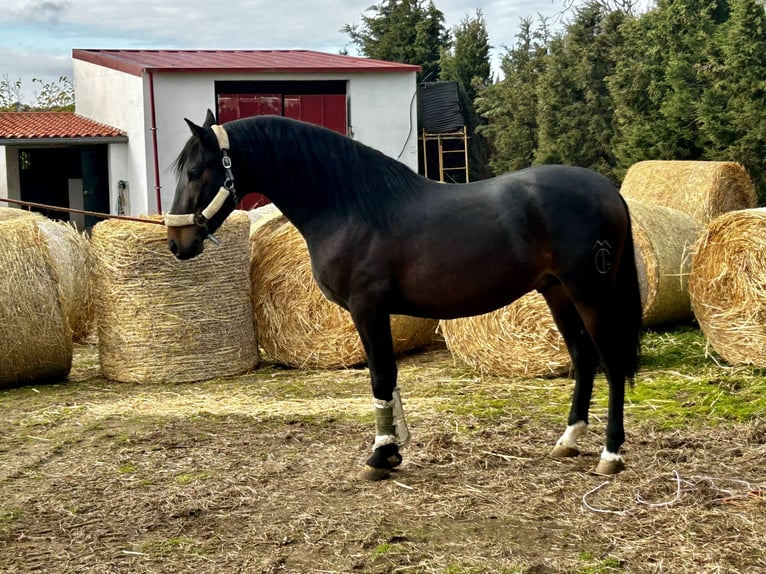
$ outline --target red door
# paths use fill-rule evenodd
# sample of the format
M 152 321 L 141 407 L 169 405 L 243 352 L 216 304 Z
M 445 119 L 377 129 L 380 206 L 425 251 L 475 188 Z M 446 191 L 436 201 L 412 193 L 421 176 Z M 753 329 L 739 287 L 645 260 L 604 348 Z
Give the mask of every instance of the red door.
M 326 127 L 347 136 L 346 107 L 346 96 L 341 94 L 329 94 L 325 95 L 284 95 L 284 116 Z
M 347 136 L 346 96 L 342 94 L 301 94 L 295 95 L 273 94 L 218 94 L 218 122 L 223 123 L 236 119 L 260 115 L 279 115 L 304 121 L 329 128 Z M 247 211 L 271 202 L 260 193 L 249 193 L 242 198 L 238 207 Z

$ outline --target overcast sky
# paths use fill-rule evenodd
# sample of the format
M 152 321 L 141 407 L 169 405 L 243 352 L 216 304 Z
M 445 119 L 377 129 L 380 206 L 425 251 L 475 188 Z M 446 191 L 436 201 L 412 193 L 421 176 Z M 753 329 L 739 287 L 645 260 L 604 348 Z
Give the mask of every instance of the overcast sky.
M 26 100 L 31 100 L 39 89 L 31 80 L 56 81 L 60 75 L 72 77 L 71 49 L 308 49 L 336 53 L 344 46 L 354 55 L 354 48 L 340 29 L 346 24 L 358 24 L 369 5 L 381 3 L 374 0 L 17 0 L 3 3 L 0 13 L 0 79 L 22 80 Z M 482 9 L 493 51 L 493 65 L 505 46 L 513 45 L 522 17 L 554 16 L 562 9 L 563 0 L 434 0 L 435 6 L 444 13 L 446 26 L 450 28 L 467 16 L 474 16 L 477 9 Z

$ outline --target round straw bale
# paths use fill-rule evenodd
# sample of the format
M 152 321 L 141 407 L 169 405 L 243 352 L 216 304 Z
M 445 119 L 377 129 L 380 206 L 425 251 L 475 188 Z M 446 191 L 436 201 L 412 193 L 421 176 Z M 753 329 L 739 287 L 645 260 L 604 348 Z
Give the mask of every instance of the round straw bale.
M 571 360 L 564 342 L 554 322 L 549 309 L 542 295 L 533 291 L 510 304 L 495 311 L 477 316 L 440 321 L 440 328 L 448 348 L 454 357 L 470 366 L 483 374 L 516 377 L 547 377 L 565 375 L 571 370 Z
M 4 299 L 0 306 L 0 386 L 43 380 L 64 378 L 69 373 L 72 363 L 72 340 L 71 331 L 60 300 L 58 286 L 46 240 L 33 218 L 20 217 L 0 221 L 0 293 Z
M 693 311 L 708 342 L 723 359 L 732 364 L 749 364 L 766 368 L 766 256 L 766 209 L 751 209 L 731 212 L 720 216 L 710 223 L 695 245 L 692 260 L 689 283 Z
M 643 326 L 648 327 L 692 318 L 692 314 L 688 286 L 688 275 L 691 262 L 691 249 L 696 239 L 696 229 L 694 221 L 691 216 L 681 211 L 663 206 L 648 204 L 635 200 L 628 200 L 631 218 L 635 252 L 643 310 Z
M 249 275 L 249 220 L 245 212 L 234 212 L 216 233 L 221 242 L 218 246 L 208 243 L 200 256 L 187 261 L 176 260 L 167 249 L 165 226 L 122 220 L 109 220 L 98 223 L 92 230 L 91 247 L 94 263 L 94 302 L 99 341 L 99 353 L 102 374 L 110 379 L 127 382 L 186 382 L 238 374 L 250 370 L 258 363 L 258 350 L 254 334 Z
M 50 219 L 39 213 L 16 208 L 0 208 L 0 221 L 21 218 L 32 218 L 40 229 L 51 253 L 51 260 L 58 283 L 63 307 L 72 329 L 72 334 L 75 341 L 81 341 L 87 337 L 92 319 L 92 307 L 89 295 L 89 242 L 86 236 L 80 232 L 71 224 Z
M 309 255 L 305 242 L 296 228 L 283 215 L 270 218 L 261 218 L 251 233 L 252 251 L 251 277 L 253 288 L 253 305 L 258 341 L 265 353 L 275 362 L 299 368 L 342 368 L 364 363 L 367 358 L 349 313 L 323 296 L 313 277 Z M 395 353 L 400 353 L 431 344 L 438 321 L 404 316 L 391 316 L 391 327 Z
M 15 219 L 21 217 L 27 217 L 44 218 L 44 216 L 37 212 L 27 210 L 14 207 L 0 207 L 0 221 L 5 221 L 9 219 Z
M 62 306 L 69 321 L 74 341 L 82 341 L 88 336 L 93 317 L 93 310 L 89 279 L 90 267 L 89 242 L 86 236 L 78 231 L 72 224 L 51 220 L 43 217 L 36 222 L 45 239 L 51 254 L 52 265 L 58 281 Z
M 688 213 L 694 220 L 697 226 L 701 228 L 718 215 L 730 211 L 756 207 L 756 198 L 755 189 L 751 179 L 743 166 L 735 162 L 697 161 L 663 161 L 655 160 L 638 162 L 630 167 L 621 186 L 621 192 L 624 197 L 638 200 L 647 203 L 661 205 Z

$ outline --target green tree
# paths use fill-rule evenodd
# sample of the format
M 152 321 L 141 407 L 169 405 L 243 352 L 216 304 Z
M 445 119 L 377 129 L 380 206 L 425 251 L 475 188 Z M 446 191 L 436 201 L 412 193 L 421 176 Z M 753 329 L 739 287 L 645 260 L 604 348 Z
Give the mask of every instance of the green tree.
M 434 81 L 440 76 L 439 58 L 442 48 L 449 44 L 449 36 L 444 26 L 444 16 L 430 0 L 426 6 L 424 0 L 386 0 L 366 10 L 374 13 L 370 16 L 362 15 L 362 25 L 348 24 L 340 30 L 347 34 L 352 44 L 356 45 L 360 52 L 367 57 L 422 66 L 419 80 Z
M 491 82 L 490 46 L 485 22 L 481 10 L 476 10 L 475 18 L 464 17 L 458 25 L 453 28 L 452 33 L 453 39 L 450 46 L 444 47 L 441 52 L 440 59 L 441 74 L 439 79 L 445 81 L 459 81 L 471 101 L 477 97 L 477 89 L 488 86 Z
M 73 111 L 75 100 L 74 88 L 68 77 L 64 76 L 60 76 L 56 82 L 45 82 L 36 78 L 32 80 L 33 84 L 39 85 L 39 90 L 36 94 L 34 109 L 38 110 L 57 111 Z
M 715 55 L 716 59 L 700 72 L 706 77 L 707 88 L 704 93 L 700 105 L 701 130 L 711 143 L 703 152 L 704 159 L 738 161 L 744 165 L 755 182 L 761 205 L 766 201 L 766 89 L 763 73 L 766 68 L 766 16 L 763 5 L 756 0 L 730 0 L 730 18 L 715 37 L 717 48 Z
M 25 108 L 22 102 L 22 82 L 20 78 L 12 82 L 6 73 L 0 80 L 0 111 L 21 111 Z
M 538 144 L 538 104 L 537 87 L 546 64 L 546 54 L 549 37 L 548 27 L 545 19 L 541 19 L 535 29 L 531 19 L 522 19 L 516 44 L 502 56 L 500 65 L 503 78 L 480 92 L 475 102 L 477 112 L 488 122 L 477 129 L 488 139 L 492 149 L 490 166 L 495 174 L 521 169 L 532 164 Z
M 0 111 L 74 111 L 74 89 L 69 79 L 65 76 L 60 76 L 56 82 L 45 82 L 35 77 L 32 81 L 33 85 L 39 86 L 39 90 L 34 94 L 34 103 L 23 103 L 23 84 L 21 79 L 12 81 L 5 74 L 0 81 Z
M 709 66 L 714 48 L 713 38 L 717 29 L 728 18 L 728 7 L 725 0 L 660 0 L 657 7 L 638 18 L 627 20 L 623 30 L 625 39 L 617 57 L 615 72 L 608 80 L 614 106 L 617 132 L 614 149 L 621 174 L 634 163 L 646 159 L 700 159 L 709 143 L 700 127 L 699 106 L 709 81 L 703 71 Z
M 550 42 L 546 68 L 540 79 L 538 90 L 538 147 L 534 159 L 534 163 L 560 163 L 588 167 L 614 178 L 613 169 L 616 162 L 612 152 L 613 124 L 613 105 L 605 79 L 615 71 L 615 49 L 621 42 L 620 26 L 626 17 L 623 11 L 608 10 L 599 2 L 590 2 L 576 10 L 575 17 L 562 33 Z

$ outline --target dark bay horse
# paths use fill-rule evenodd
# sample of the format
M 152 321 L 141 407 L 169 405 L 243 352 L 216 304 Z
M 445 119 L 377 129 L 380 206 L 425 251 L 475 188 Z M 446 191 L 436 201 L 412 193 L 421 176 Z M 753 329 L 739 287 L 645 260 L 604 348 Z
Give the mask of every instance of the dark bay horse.
M 169 249 L 180 259 L 194 258 L 236 205 L 235 176 L 238 189 L 266 194 L 300 232 L 307 243 L 315 279 L 326 297 L 349 311 L 367 354 L 376 418 L 376 435 L 372 454 L 360 476 L 372 480 L 384 478 L 402 461 L 399 448 L 408 438 L 399 391 L 389 320 L 391 313 L 433 318 L 454 318 L 484 313 L 506 305 L 533 289 L 542 293 L 572 357 L 575 385 L 567 428 L 552 450 L 555 456 L 577 456 L 577 440 L 586 430 L 595 373 L 601 364 L 610 387 L 605 446 L 596 471 L 609 475 L 625 468 L 619 450 L 624 440 L 623 415 L 625 385 L 638 369 L 639 341 L 642 314 L 629 213 L 625 203 L 609 179 L 583 168 L 551 165 L 535 167 L 481 182 L 445 185 L 425 179 L 397 160 L 327 129 L 281 117 L 265 116 L 237 120 L 218 127 L 210 110 L 203 127 L 186 120 L 193 134 L 176 160 L 178 182 L 171 213 L 166 216 Z

